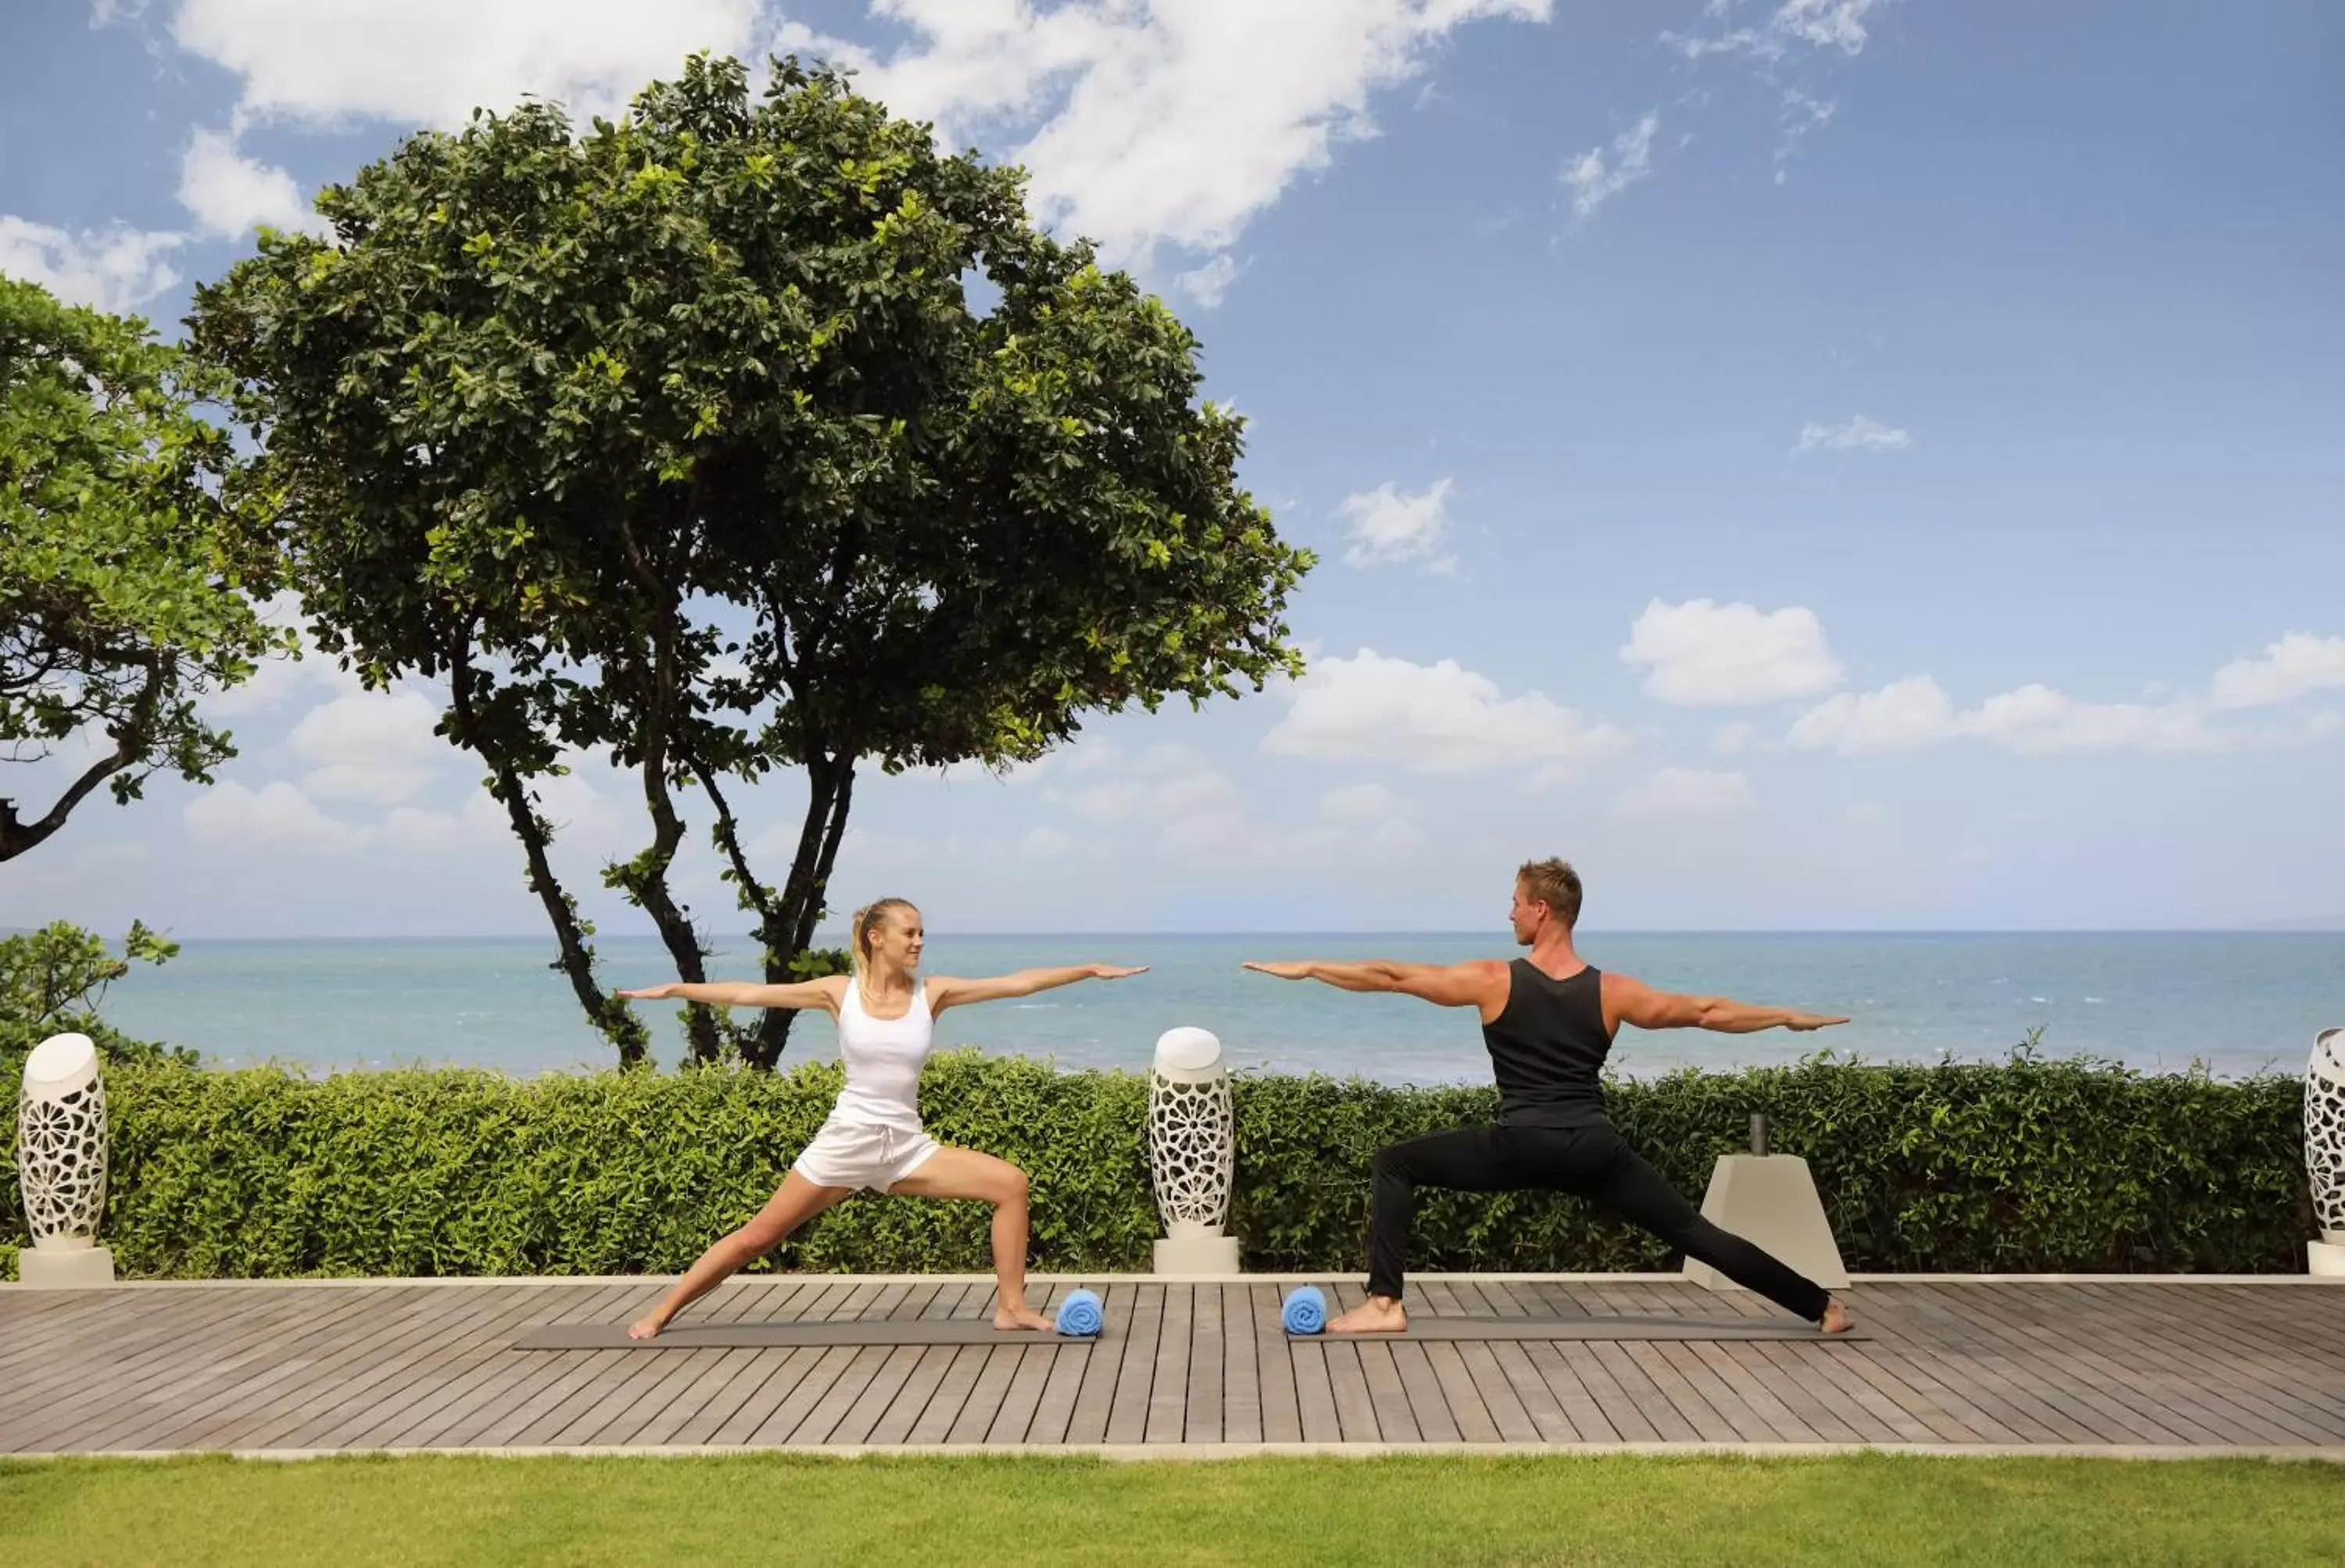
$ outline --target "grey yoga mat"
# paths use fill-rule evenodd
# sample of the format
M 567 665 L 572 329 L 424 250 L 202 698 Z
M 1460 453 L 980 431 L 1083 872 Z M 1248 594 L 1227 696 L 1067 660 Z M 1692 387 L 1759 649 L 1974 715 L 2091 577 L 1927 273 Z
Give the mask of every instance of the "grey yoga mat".
M 543 1324 L 514 1343 L 516 1349 L 680 1349 L 833 1345 L 855 1346 L 1080 1343 L 1091 1341 L 1039 1332 L 996 1330 L 988 1319 L 857 1319 L 676 1324 L 651 1340 L 630 1340 L 623 1324 Z M 1629 1316 L 1554 1319 L 1439 1318 L 1416 1318 L 1405 1334 L 1363 1337 L 1419 1340 L 1859 1340 L 1868 1338 L 1859 1330 L 1830 1337 L 1804 1325 L 1738 1319 L 1700 1319 Z M 1288 1335 L 1294 1340 L 1330 1337 Z
M 830 1345 L 854 1346 L 1088 1343 L 1093 1339 L 1025 1330 L 997 1330 L 987 1318 L 962 1319 L 858 1319 L 675 1324 L 650 1340 L 630 1340 L 623 1325 L 604 1322 L 541 1325 L 513 1344 L 515 1349 L 681 1349 Z
M 1548 1319 L 1529 1318 L 1413 1317 L 1405 1333 L 1345 1336 L 1288 1334 L 1290 1340 L 1336 1339 L 1469 1341 L 1476 1340 L 1673 1340 L 1712 1341 L 1745 1340 L 1850 1341 L 1870 1338 L 1858 1329 L 1827 1337 L 1820 1329 L 1795 1322 L 1771 1322 L 1747 1319 L 1705 1319 L 1623 1315 Z

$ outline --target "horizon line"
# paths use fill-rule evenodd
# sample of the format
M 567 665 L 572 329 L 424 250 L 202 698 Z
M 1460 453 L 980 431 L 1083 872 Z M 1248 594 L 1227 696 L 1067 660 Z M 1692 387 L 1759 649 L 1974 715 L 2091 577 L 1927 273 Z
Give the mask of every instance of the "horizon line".
M 2291 921 L 2214 926 L 1737 927 L 1583 927 L 1577 934 L 1589 937 L 1844 937 L 2345 935 L 2345 919 L 2334 924 Z M 1254 928 L 972 930 L 949 934 L 942 940 L 1134 939 L 1208 940 L 1239 938 L 1428 938 L 1485 937 L 1501 941 L 1494 928 Z M 149 927 L 168 939 L 184 942 L 533 942 L 551 939 L 551 932 L 457 931 L 326 934 L 271 932 L 205 932 L 178 935 L 168 928 Z M 648 930 L 597 932 L 597 939 L 660 942 L 660 932 Z M 702 933 L 710 940 L 753 942 L 754 932 Z M 29 934 L 38 927 L 0 927 L 0 935 Z

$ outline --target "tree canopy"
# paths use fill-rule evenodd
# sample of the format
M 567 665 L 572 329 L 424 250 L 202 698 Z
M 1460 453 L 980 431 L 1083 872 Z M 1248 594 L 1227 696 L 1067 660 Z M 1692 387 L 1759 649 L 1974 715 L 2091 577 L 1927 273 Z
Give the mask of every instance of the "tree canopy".
M 0 799 L 0 861 L 25 853 L 60 830 L 74 809 L 102 783 L 125 803 L 160 769 L 202 783 L 234 749 L 228 735 L 198 716 L 198 697 L 249 678 L 261 657 L 289 650 L 291 633 L 265 624 L 253 598 L 274 591 L 279 565 L 259 492 L 224 486 L 241 466 L 227 430 L 202 416 L 223 382 L 175 345 L 155 341 L 145 321 L 63 304 L 37 285 L 0 276 L 0 745 L 12 763 L 39 762 L 71 743 L 77 766 L 46 806 Z
M 702 58 L 583 133 L 551 104 L 478 116 L 461 134 L 420 134 L 319 199 L 334 237 L 271 234 L 219 284 L 198 290 L 195 341 L 239 382 L 241 413 L 267 446 L 252 482 L 279 498 L 315 637 L 379 683 L 414 674 L 450 683 L 444 733 L 481 756 L 526 855 L 581 1003 L 633 1060 L 643 1040 L 594 976 L 588 930 L 554 875 L 533 788 L 574 749 L 604 754 L 639 777 L 653 832 L 643 851 L 603 874 L 653 918 L 685 978 L 702 977 L 699 925 L 668 887 L 691 791 L 777 981 L 805 971 L 858 770 L 1029 759 L 1077 733 L 1086 715 L 1231 693 L 1300 667 L 1283 620 L 1286 596 L 1311 564 L 1236 482 L 1242 421 L 1199 397 L 1198 342 L 1157 298 L 1028 220 L 1020 171 L 937 151 L 929 127 L 895 118 L 835 73 L 779 60 L 759 101 L 739 61 Z M 804 770 L 807 807 L 787 871 L 766 881 L 727 791 L 785 769 Z M 726 1035 L 699 1013 L 688 1022 L 694 1055 L 777 1059 L 790 1014 Z

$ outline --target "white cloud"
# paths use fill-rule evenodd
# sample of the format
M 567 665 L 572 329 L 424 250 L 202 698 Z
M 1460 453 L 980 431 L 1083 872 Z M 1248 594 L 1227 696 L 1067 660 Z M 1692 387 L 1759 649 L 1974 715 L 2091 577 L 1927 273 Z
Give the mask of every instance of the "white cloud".
M 117 224 L 101 231 L 72 232 L 8 215 L 0 215 L 0 273 L 41 285 L 66 301 L 115 312 L 128 311 L 172 288 L 181 278 L 164 259 L 186 239 L 178 233 L 142 231 Z
M 303 199 L 290 175 L 283 169 L 261 164 L 240 154 L 233 135 L 198 127 L 182 156 L 178 198 L 205 235 L 233 239 L 258 226 L 324 234 L 329 228 Z
M 1622 818 L 1633 820 L 1715 820 L 1739 815 L 1750 810 L 1755 802 L 1748 779 L 1743 774 L 1670 767 L 1661 769 L 1646 780 L 1622 792 L 1615 806 Z
M 201 846 L 246 851 L 303 850 L 333 854 L 350 853 L 366 846 L 371 835 L 364 829 L 325 815 L 296 785 L 282 781 L 271 782 L 257 792 L 233 781 L 223 781 L 185 804 L 181 816 L 191 840 Z
M 313 797 L 393 805 L 411 799 L 432 783 L 449 748 L 433 731 L 440 717 L 436 705 L 414 692 L 352 694 L 332 699 L 306 714 L 289 735 L 288 745 L 294 754 L 319 766 L 300 781 L 304 790 Z
M 2282 705 L 2314 692 L 2345 687 L 2345 636 L 2327 637 L 2293 631 L 2269 646 L 2261 657 L 2235 660 L 2217 671 L 2211 684 L 2208 706 L 2219 711 Z
M 905 41 L 878 51 L 775 19 L 755 0 L 412 0 L 399 5 L 286 5 L 282 0 L 181 0 L 171 26 L 178 44 L 242 78 L 239 117 L 332 125 L 360 117 L 452 127 L 479 105 L 506 109 L 527 92 L 563 99 L 577 116 L 612 111 L 653 77 L 672 77 L 695 49 L 749 55 L 775 46 L 857 67 L 858 87 L 902 116 L 936 120 L 946 146 L 980 144 L 1030 169 L 1036 209 L 1062 231 L 1099 240 L 1110 263 L 1146 265 L 1159 245 L 1219 253 L 1298 177 L 1327 167 L 1339 142 L 1372 136 L 1371 95 L 1423 75 L 1436 49 L 1459 27 L 1482 19 L 1546 20 L 1552 0 L 1068 0 L 1047 8 L 1020 0 L 873 0 L 873 17 Z M 1196 270 L 1208 290 L 1230 278 L 1211 260 Z
M 1350 521 L 1345 563 L 1358 569 L 1386 564 L 1415 562 L 1427 574 L 1446 575 L 1455 572 L 1456 557 L 1443 551 L 1449 527 L 1445 501 L 1452 482 L 1446 476 L 1420 494 L 1401 494 L 1390 481 L 1372 491 L 1346 496 L 1337 510 Z
M 1198 268 L 1181 273 L 1175 280 L 1176 285 L 1202 306 L 1208 309 L 1216 308 L 1222 303 L 1238 271 L 1236 262 L 1225 252 L 1216 254 Z
M 1063 831 L 1041 825 L 1029 831 L 1019 842 L 1018 852 L 1021 858 L 1029 860 L 1051 860 L 1063 857 L 1073 845 L 1073 840 Z
M 1331 790 L 1320 799 L 1317 814 L 1322 821 L 1337 826 L 1371 825 L 1406 814 L 1401 799 L 1384 785 L 1369 782 Z
M 410 0 L 399 5 L 287 5 L 281 0 L 179 0 L 169 26 L 177 44 L 241 78 L 239 121 L 279 119 L 316 127 L 338 127 L 358 117 L 453 128 L 479 107 L 508 111 L 526 94 L 563 100 L 577 117 L 619 110 L 632 95 L 655 77 L 673 77 L 694 50 L 744 53 L 755 40 L 760 0 L 668 0 L 653 6 L 615 0 Z
M 1812 611 L 1796 606 L 1764 614 L 1747 602 L 1721 606 L 1706 598 L 1672 606 L 1655 598 L 1632 626 L 1629 642 L 1618 651 L 1624 663 L 1650 670 L 1642 687 L 1647 695 L 1671 705 L 1695 707 L 1752 706 L 1814 694 L 1840 684 L 1844 671 L 1829 652 L 1819 620 Z
M 1785 738 L 1788 745 L 1807 748 L 1832 748 L 1849 754 L 1904 750 L 1934 743 L 1955 734 L 1955 716 L 1951 701 L 1932 678 L 1923 676 L 1905 678 L 1871 693 L 1840 693 L 1798 718 Z
M 1721 756 L 1736 756 L 1748 749 L 1758 737 L 1756 726 L 1747 721 L 1734 721 L 1719 727 L 1712 734 L 1711 748 Z
M 1325 760 L 1391 764 L 1420 774 L 1454 774 L 1544 763 L 1566 770 L 1617 757 L 1631 748 L 1629 736 L 1609 724 L 1589 725 L 1575 712 L 1534 691 L 1504 697 L 1496 683 L 1449 660 L 1424 667 L 1363 648 L 1355 657 L 1315 660 L 1303 678 L 1285 689 L 1291 708 L 1261 743 L 1265 753 Z
M 1800 53 L 1834 47 L 1848 57 L 1860 54 L 1870 36 L 1863 21 L 1876 0 L 1785 0 L 1762 26 L 1736 28 L 1704 37 L 1664 32 L 1661 41 L 1694 60 L 1709 55 L 1746 55 L 1768 66 Z M 1704 15 L 1722 19 L 1731 8 L 1711 5 Z
M 260 661 L 252 677 L 238 687 L 208 694 L 200 703 L 207 718 L 229 718 L 276 712 L 308 690 L 324 689 L 344 696 L 361 694 L 365 688 L 355 672 L 343 669 L 336 659 L 319 651 L 302 626 L 300 603 L 296 596 L 283 593 L 258 606 L 259 618 L 268 626 L 295 630 L 302 657 L 275 657 Z
M 1174 748 L 1158 748 L 1135 764 L 1135 776 L 1113 779 L 1081 789 L 1066 799 L 1071 809 L 1086 819 L 1105 822 L 1139 821 L 1162 824 L 1233 810 L 1240 799 L 1235 786 L 1222 773 L 1196 756 Z
M 1609 163 L 1602 148 L 1590 150 L 1568 163 L 1562 180 L 1574 190 L 1574 214 L 1585 219 L 1603 202 L 1650 174 L 1651 142 L 1658 127 L 1658 114 L 1649 111 L 1635 126 L 1612 140 Z
M 1904 450 L 1912 444 L 1908 432 L 1885 426 L 1860 414 L 1842 425 L 1831 426 L 1812 421 L 1805 423 L 1792 453 L 1802 454 L 1819 450 L 1843 451 L 1861 449 L 1883 450 Z
M 1830 121 L 1836 111 L 1835 100 L 1821 100 L 1795 87 L 1785 90 L 1779 117 L 1781 134 L 1773 154 L 1775 165 L 1774 182 L 1781 185 L 1786 181 L 1786 166 L 1801 140 L 1809 133 Z
M 915 41 L 882 59 L 865 51 L 863 85 L 898 113 L 937 120 L 941 140 L 961 146 L 987 129 L 1035 128 L 1010 155 L 1030 170 L 1037 208 L 1063 231 L 1096 239 L 1111 261 L 1145 263 L 1160 244 L 1218 252 L 1299 176 L 1328 167 L 1337 143 L 1374 135 L 1370 96 L 1421 76 L 1439 45 L 1462 25 L 1486 19 L 1545 21 L 1552 0 L 1071 0 L 1047 9 L 1008 0 L 879 0 L 874 10 L 912 34 Z
M 1837 695 L 1799 718 L 1786 736 L 1787 745 L 1856 755 L 1914 749 L 1960 738 L 1975 738 L 2023 755 L 2107 752 L 2182 753 L 2258 750 L 2316 741 L 2332 731 L 2331 716 L 2318 714 L 2294 725 L 2253 727 L 2212 725 L 2208 718 L 2227 707 L 2221 700 L 2187 697 L 2162 703 L 2096 703 L 2082 701 L 2037 682 L 1991 697 L 1970 711 L 1958 711 L 1934 679 L 1917 675 L 1869 693 Z M 2233 665 L 2218 676 L 2218 691 L 2227 686 L 2222 677 L 2246 668 L 2228 681 L 2229 694 L 2284 701 L 2302 691 L 2268 672 L 2289 666 L 2278 658 Z

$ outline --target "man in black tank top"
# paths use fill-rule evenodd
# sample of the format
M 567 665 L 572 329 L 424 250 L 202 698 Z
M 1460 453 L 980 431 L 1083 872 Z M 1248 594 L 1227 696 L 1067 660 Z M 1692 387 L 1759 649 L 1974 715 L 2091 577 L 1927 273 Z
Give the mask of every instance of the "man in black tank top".
M 1646 1028 L 1696 1027 L 1737 1033 L 1780 1027 L 1806 1032 L 1847 1019 L 1656 991 L 1623 975 L 1603 973 L 1579 958 L 1571 941 L 1582 898 L 1579 880 L 1568 862 L 1552 860 L 1527 863 L 1518 873 L 1510 918 L 1516 941 L 1531 952 L 1508 963 L 1490 959 L 1447 966 L 1388 962 L 1249 963 L 1244 967 L 1289 980 L 1315 979 L 1349 991 L 1401 993 L 1444 1005 L 1477 1007 L 1500 1098 L 1497 1125 L 1433 1134 L 1386 1147 L 1373 1161 L 1368 1301 L 1328 1323 L 1330 1333 L 1398 1332 L 1407 1326 L 1402 1298 L 1406 1244 L 1418 1186 L 1477 1191 L 1542 1189 L 1581 1196 L 1659 1236 L 1669 1245 L 1832 1333 L 1851 1326 L 1846 1310 L 1820 1287 L 1761 1249 L 1711 1223 L 1623 1140 L 1606 1115 L 1600 1072 L 1620 1023 Z

